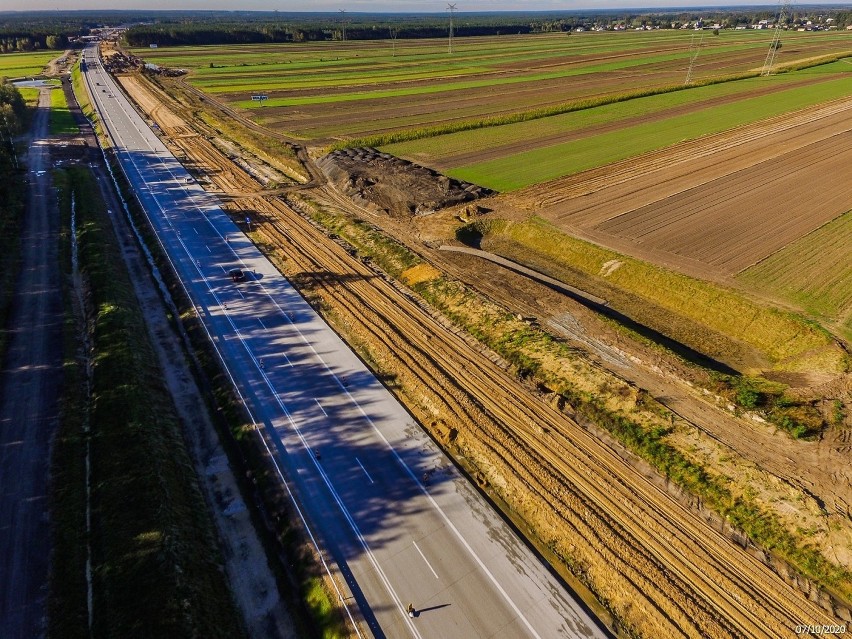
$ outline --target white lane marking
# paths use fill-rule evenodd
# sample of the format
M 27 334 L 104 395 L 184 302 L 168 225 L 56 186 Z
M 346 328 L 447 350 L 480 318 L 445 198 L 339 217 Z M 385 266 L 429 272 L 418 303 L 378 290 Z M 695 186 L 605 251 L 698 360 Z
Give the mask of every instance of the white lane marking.
M 263 329 L 266 330 L 267 327 L 264 324 L 260 318 L 257 318 L 258 321 Z
M 193 228 L 193 229 L 196 234 L 196 235 L 200 235 L 198 230 L 195 228 Z
M 428 567 L 435 577 L 437 579 L 439 579 L 438 575 L 430 563 L 426 558 L 424 554 L 417 544 L 416 541 L 412 541 L 413 545 L 418 552 L 421 556 Z
M 327 417 L 329 416 L 321 404 L 318 399 L 315 398 L 315 401 L 324 415 Z
M 355 459 L 358 464 L 367 477 L 371 484 L 375 483 L 366 469 L 357 457 Z
M 207 247 L 208 252 L 212 253 L 212 251 L 209 246 L 205 245 L 206 249 Z

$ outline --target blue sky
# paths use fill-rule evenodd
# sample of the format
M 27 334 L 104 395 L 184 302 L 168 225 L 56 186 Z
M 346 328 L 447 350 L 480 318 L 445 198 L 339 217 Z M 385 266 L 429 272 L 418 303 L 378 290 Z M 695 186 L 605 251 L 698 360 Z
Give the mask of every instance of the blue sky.
M 236 0 L 139 0 L 3 0 L 3 10 L 147 9 L 154 10 L 182 9 L 189 10 L 262 10 L 297 11 L 337 11 L 341 9 L 354 12 L 409 12 L 420 13 L 443 12 L 448 4 L 444 1 L 422 0 Z M 603 9 L 653 6 L 662 8 L 671 7 L 708 6 L 707 2 L 692 2 L 688 0 L 651 0 L 646 3 L 634 0 L 535 0 L 526 2 L 515 0 L 455 0 L 459 11 L 520 11 Z M 717 6 L 757 5 L 778 6 L 778 1 L 754 0 L 748 2 L 722 1 Z

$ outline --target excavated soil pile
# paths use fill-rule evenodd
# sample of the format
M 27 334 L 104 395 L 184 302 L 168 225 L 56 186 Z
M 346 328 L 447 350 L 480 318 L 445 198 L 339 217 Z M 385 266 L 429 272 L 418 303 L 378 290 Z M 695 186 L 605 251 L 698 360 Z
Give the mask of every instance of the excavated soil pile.
M 366 208 L 396 217 L 428 214 L 443 208 L 478 199 L 494 192 L 489 189 L 450 178 L 435 171 L 371 148 L 354 148 L 335 151 L 318 160 L 318 164 L 331 182 L 341 191 Z

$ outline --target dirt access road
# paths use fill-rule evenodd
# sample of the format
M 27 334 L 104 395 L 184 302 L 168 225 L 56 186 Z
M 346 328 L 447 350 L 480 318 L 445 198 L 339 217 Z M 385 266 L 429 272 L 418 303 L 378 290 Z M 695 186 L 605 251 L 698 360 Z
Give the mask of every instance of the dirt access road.
M 178 115 L 159 109 L 155 117 L 165 133 L 222 191 L 246 193 L 228 205 L 238 218 L 252 217 L 258 241 L 269 246 L 288 276 L 331 313 L 340 332 L 363 347 L 422 425 L 451 451 L 473 464 L 477 480 L 531 525 L 545 545 L 574 561 L 578 571 L 625 624 L 642 636 L 731 637 L 747 636 L 772 638 L 794 636 L 794 627 L 806 618 L 822 624 L 835 617 L 773 572 L 760 559 L 712 528 L 702 516 L 678 502 L 653 475 L 637 471 L 633 457 L 604 443 L 564 412 L 535 396 L 499 364 L 499 359 L 349 253 L 276 197 L 265 197 L 250 176 L 232 167 L 202 136 L 174 138 L 168 123 Z M 311 196 L 345 204 L 321 187 Z M 128 83 L 134 94 L 144 90 L 138 83 Z M 138 101 L 151 103 L 151 95 L 141 95 Z
M 52 189 L 48 128 L 49 91 L 42 88 L 33 125 L 32 141 L 27 159 L 29 170 L 29 204 L 22 236 L 22 266 L 16 288 L 9 328 L 10 337 L 8 350 L 0 372 L 0 625 L 4 639 L 31 639 L 44 636 L 46 628 L 46 601 L 50 550 L 48 496 L 51 440 L 59 421 L 59 398 L 62 380 L 62 334 L 63 310 L 58 252 L 59 215 Z

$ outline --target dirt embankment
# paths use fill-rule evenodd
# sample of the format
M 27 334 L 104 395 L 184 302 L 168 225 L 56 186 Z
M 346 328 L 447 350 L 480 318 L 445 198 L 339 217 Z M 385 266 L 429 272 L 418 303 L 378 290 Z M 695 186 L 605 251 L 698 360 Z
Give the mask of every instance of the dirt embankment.
M 494 193 L 489 189 L 453 179 L 429 169 L 371 148 L 356 148 L 335 151 L 319 159 L 317 164 L 333 184 L 357 203 L 374 211 L 397 217 L 428 214 L 440 209 L 484 197 Z
M 571 418 L 569 414 L 538 397 L 496 363 L 500 359 L 454 329 L 449 322 L 423 308 L 410 294 L 381 277 L 276 198 L 244 197 L 228 204 L 239 216 L 251 215 L 256 223 L 258 241 L 270 246 L 286 274 L 301 285 L 306 294 L 329 309 L 338 327 L 349 339 L 362 345 L 382 372 L 393 377 L 400 397 L 438 441 L 476 466 L 480 483 L 497 494 L 534 529 L 542 542 L 564 558 L 623 622 L 640 636 L 735 637 L 792 637 L 797 623 L 828 623 L 836 614 L 808 598 L 830 605 L 826 598 L 812 588 L 807 596 L 767 567 L 761 552 L 746 550 L 709 525 L 704 516 L 673 497 L 653 474 L 635 470 L 636 461 L 617 446 L 610 447 Z M 212 181 L 233 180 L 248 192 L 254 182 L 242 171 L 211 173 Z M 203 138 L 195 137 L 192 154 L 210 158 L 215 152 Z M 312 195 L 334 206 L 341 201 L 319 189 Z

